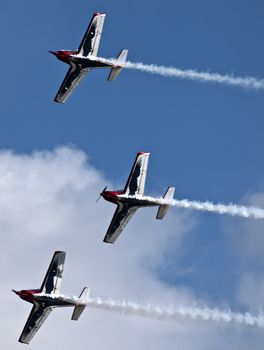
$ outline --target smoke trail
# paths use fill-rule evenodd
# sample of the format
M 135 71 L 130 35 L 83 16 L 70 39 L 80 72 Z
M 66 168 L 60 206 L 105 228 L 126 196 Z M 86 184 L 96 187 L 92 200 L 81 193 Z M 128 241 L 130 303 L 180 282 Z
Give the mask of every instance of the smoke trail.
M 196 210 L 204 211 L 213 212 L 220 214 L 225 214 L 233 216 L 238 216 L 248 218 L 260 219 L 264 219 L 264 210 L 260 208 L 254 207 L 250 207 L 242 206 L 231 204 L 226 205 L 222 204 L 214 204 L 210 202 L 206 201 L 206 202 L 191 201 L 184 199 L 186 200 L 173 200 L 171 205 L 183 208 L 188 208 Z
M 258 315 L 253 315 L 249 313 L 236 313 L 229 310 L 220 310 L 216 308 L 210 309 L 211 308 L 186 307 L 184 306 L 180 307 L 162 308 L 149 305 L 142 305 L 131 302 L 121 301 L 116 301 L 111 299 L 105 300 L 98 298 L 90 298 L 87 303 L 87 306 L 99 309 L 132 315 L 137 315 L 157 319 L 180 320 L 184 319 L 220 322 L 231 323 L 249 326 L 254 326 L 264 328 L 264 316 L 262 312 Z
M 207 72 L 200 72 L 196 70 L 190 69 L 182 69 L 174 67 L 159 66 L 152 64 L 146 64 L 138 62 L 134 62 L 126 61 L 124 67 L 128 69 L 141 71 L 166 77 L 172 77 L 203 82 L 208 82 L 221 84 L 240 87 L 249 89 L 262 90 L 264 89 L 264 79 L 259 79 L 254 77 L 248 76 L 243 77 L 239 76 L 235 76 L 227 74 L 223 74 Z M 100 61 L 103 63 L 110 63 L 115 64 L 117 59 L 111 58 L 108 59 L 100 57 L 90 57 L 89 60 L 95 60 Z
M 250 207 L 232 204 L 224 205 L 226 204 L 215 204 L 211 202 L 207 201 L 203 202 L 197 201 L 191 201 L 186 199 L 180 200 L 172 199 L 174 200 L 168 200 L 161 198 L 155 198 L 147 196 L 130 196 L 130 198 L 133 197 L 136 199 L 144 200 L 157 205 L 168 205 L 177 207 L 182 208 L 186 208 L 200 211 L 204 211 L 216 213 L 221 214 L 225 214 L 233 216 L 238 216 L 248 218 L 260 219 L 264 219 L 264 209 L 256 207 Z M 126 198 L 128 195 L 122 195 L 120 197 Z
M 157 74 L 166 77 L 174 77 L 183 79 L 194 80 L 202 82 L 208 82 L 228 85 L 235 86 L 243 88 L 259 90 L 264 90 L 264 79 L 258 79 L 254 77 L 246 76 L 244 77 L 229 75 L 228 74 L 222 75 L 218 73 L 202 72 L 190 69 L 184 70 L 175 67 L 171 67 L 159 66 L 151 64 L 135 63 L 127 61 L 125 65 L 125 68 L 136 70 L 153 74 Z

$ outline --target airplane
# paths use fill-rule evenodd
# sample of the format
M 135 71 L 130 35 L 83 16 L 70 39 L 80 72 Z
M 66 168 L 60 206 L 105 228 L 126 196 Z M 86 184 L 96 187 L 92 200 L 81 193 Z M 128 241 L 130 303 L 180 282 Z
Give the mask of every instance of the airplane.
M 128 50 L 122 49 L 116 59 L 105 59 L 97 57 L 98 50 L 106 14 L 95 13 L 92 18 L 87 30 L 78 49 L 74 51 L 65 50 L 53 51 L 48 51 L 52 54 L 65 63 L 71 65 L 60 88 L 54 100 L 56 102 L 61 103 L 65 103 L 67 99 L 80 82 L 92 69 L 99 68 L 111 68 L 108 78 L 108 81 L 113 81 L 119 75 L 125 64 L 128 53 Z
M 144 190 L 150 153 L 142 152 L 138 152 L 126 184 L 124 190 L 112 191 L 107 191 L 107 187 L 104 188 L 97 201 L 102 196 L 104 199 L 117 205 L 117 207 L 109 227 L 103 241 L 107 243 L 114 243 L 137 210 L 142 207 L 159 206 L 158 211 L 155 219 L 162 220 L 166 214 L 170 206 L 169 201 L 173 199 L 175 187 L 168 187 L 163 197 L 163 199 L 166 204 L 160 204 L 160 198 L 155 198 L 147 196 L 144 196 Z
M 31 340 L 54 308 L 59 307 L 75 307 L 72 316 L 72 320 L 78 320 L 85 308 L 88 300 L 90 291 L 88 288 L 84 288 L 79 298 L 75 297 L 71 298 L 60 294 L 60 289 L 65 258 L 66 253 L 62 251 L 56 251 L 54 254 L 45 277 L 40 289 L 20 290 L 22 291 L 11 290 L 15 293 L 22 299 L 33 304 L 33 306 L 24 328 L 18 341 L 22 343 L 29 344 Z

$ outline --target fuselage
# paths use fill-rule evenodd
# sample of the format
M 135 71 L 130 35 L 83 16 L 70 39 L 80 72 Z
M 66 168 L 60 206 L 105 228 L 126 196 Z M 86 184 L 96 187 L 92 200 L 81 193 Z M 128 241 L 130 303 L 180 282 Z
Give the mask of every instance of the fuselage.
M 25 290 L 17 291 L 13 290 L 20 298 L 30 303 L 34 304 L 38 304 L 42 306 L 43 307 L 61 307 L 74 306 L 78 305 L 78 298 L 72 298 L 65 296 L 61 294 L 47 294 L 43 293 L 38 289 L 33 289 L 29 290 Z
M 74 64 L 78 66 L 78 67 L 82 69 L 89 68 L 96 68 L 115 67 L 120 67 L 114 63 L 114 61 L 107 60 L 103 60 L 91 55 L 85 56 L 83 56 L 79 55 L 77 51 L 58 50 L 60 51 L 48 51 L 51 53 L 56 56 L 59 60 L 65 63 L 70 65 Z
M 137 195 L 138 196 L 132 196 L 126 195 L 125 196 L 124 191 L 103 191 L 100 195 L 106 200 L 112 203 L 117 204 L 121 203 L 127 206 L 132 207 L 148 207 L 157 206 L 161 205 L 155 202 L 155 198 L 154 197 L 152 202 L 150 197 L 147 199 L 144 198 L 146 197 Z

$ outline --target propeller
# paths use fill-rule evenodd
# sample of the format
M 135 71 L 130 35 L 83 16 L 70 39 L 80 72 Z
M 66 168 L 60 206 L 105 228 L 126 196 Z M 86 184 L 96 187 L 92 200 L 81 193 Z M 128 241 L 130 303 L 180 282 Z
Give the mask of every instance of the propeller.
M 105 187 L 100 194 L 97 200 L 96 199 L 96 203 L 99 201 L 102 195 L 102 193 L 104 193 L 106 191 L 107 187 L 106 185 Z

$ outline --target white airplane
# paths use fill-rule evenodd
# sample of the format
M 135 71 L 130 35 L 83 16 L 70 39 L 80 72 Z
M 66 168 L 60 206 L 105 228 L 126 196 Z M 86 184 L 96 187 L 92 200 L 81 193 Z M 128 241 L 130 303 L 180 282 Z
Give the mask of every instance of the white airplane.
M 66 50 L 48 51 L 65 63 L 71 65 L 60 88 L 54 100 L 55 102 L 64 103 L 79 83 L 92 69 L 99 68 L 111 68 L 108 78 L 108 81 L 113 81 L 119 75 L 125 64 L 128 53 L 126 49 L 121 50 L 116 60 L 101 59 L 97 57 L 98 50 L 106 14 L 95 13 L 92 18 L 90 23 L 78 50 L 72 51 Z
M 163 219 L 170 206 L 169 204 L 158 204 L 157 198 L 146 196 L 144 196 L 144 190 L 147 171 L 149 157 L 150 153 L 139 152 L 136 157 L 135 161 L 124 189 L 120 191 L 107 191 L 107 186 L 100 194 L 104 199 L 117 205 L 117 207 L 110 225 L 104 238 L 104 242 L 109 243 L 114 243 L 123 230 L 126 225 L 131 218 L 140 207 L 159 206 L 156 218 L 160 220 Z M 164 200 L 168 202 L 173 199 L 175 188 L 169 186 L 163 197 Z
M 33 304 L 33 307 L 24 328 L 18 341 L 22 343 L 29 344 L 31 340 L 54 308 L 59 307 L 75 307 L 72 316 L 72 320 L 78 320 L 85 308 L 89 297 L 89 288 L 84 288 L 79 298 L 75 297 L 71 298 L 60 294 L 60 289 L 65 258 L 66 253 L 61 251 L 56 251 L 53 257 L 43 282 L 40 289 L 34 289 L 17 291 L 11 290 L 15 293 L 22 299 Z

